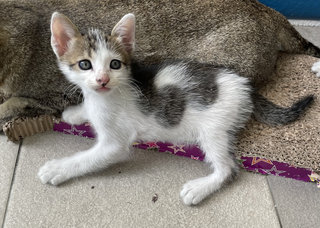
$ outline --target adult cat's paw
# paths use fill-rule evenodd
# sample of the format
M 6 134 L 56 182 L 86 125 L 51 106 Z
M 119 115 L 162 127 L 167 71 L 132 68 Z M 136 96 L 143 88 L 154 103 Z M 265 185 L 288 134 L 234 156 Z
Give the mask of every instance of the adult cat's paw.
M 314 72 L 316 75 L 316 76 L 320 77 L 320 61 L 317 61 L 319 62 L 314 63 L 311 69 L 313 73 Z
M 83 115 L 81 107 L 77 106 L 72 106 L 67 108 L 63 111 L 62 116 L 63 121 L 67 122 L 68 123 L 74 125 L 78 125 L 87 122 L 87 120 L 83 118 Z
M 39 169 L 38 176 L 43 184 L 49 183 L 53 185 L 58 185 L 63 182 L 69 179 L 68 176 L 68 166 L 64 160 L 52 160 L 47 162 L 46 162 L 44 166 L 43 166 Z
M 204 178 L 199 178 L 188 182 L 184 185 L 180 195 L 183 201 L 186 205 L 195 205 L 199 203 L 205 198 L 212 193 L 210 186 L 209 187 L 208 177 L 202 177 Z

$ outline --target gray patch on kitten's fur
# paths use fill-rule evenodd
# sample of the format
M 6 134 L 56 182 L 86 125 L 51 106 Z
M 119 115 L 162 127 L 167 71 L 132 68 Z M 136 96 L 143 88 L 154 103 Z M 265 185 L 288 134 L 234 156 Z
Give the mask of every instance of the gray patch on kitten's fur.
M 150 105 L 149 107 L 158 119 L 158 122 L 167 127 L 172 127 L 178 125 L 183 117 L 186 106 L 187 101 L 185 92 L 179 88 L 175 86 L 167 86 L 156 92 L 150 98 Z
M 202 108 L 209 105 L 214 103 L 217 97 L 218 93 L 218 87 L 216 81 L 216 76 L 221 73 L 222 73 L 223 69 L 209 64 L 193 62 L 189 62 L 191 63 L 188 63 L 189 76 L 191 77 L 191 82 L 193 82 L 197 83 L 197 86 L 194 86 L 190 88 L 188 88 L 188 92 L 192 94 L 194 94 L 193 99 L 196 99 L 197 104 L 198 103 L 202 105 L 198 108 Z
M 182 90 L 181 90 L 175 86 L 167 86 L 161 90 L 157 90 L 154 84 L 154 79 L 156 75 L 159 71 L 160 65 L 142 66 L 135 63 L 131 65 L 131 71 L 134 81 L 130 81 L 136 85 L 141 92 L 141 94 L 138 101 L 137 100 L 141 112 L 147 116 L 153 114 L 157 117 L 158 123 L 167 127 L 173 126 L 177 125 L 181 121 L 185 107 L 185 95 Z
M 194 107 L 201 110 L 214 103 L 218 94 L 218 88 L 215 76 L 222 72 L 222 70 L 209 64 L 202 64 L 195 62 L 179 62 L 177 61 L 173 63 L 163 63 L 158 65 L 144 66 L 136 64 L 132 64 L 132 75 L 134 82 L 139 88 L 142 94 L 139 98 L 138 102 L 141 112 L 147 115 L 153 114 L 157 117 L 160 124 L 167 127 L 172 127 L 180 123 L 180 122 L 183 117 L 184 110 L 186 109 L 186 104 L 191 102 Z M 186 71 L 184 76 L 189 83 L 188 88 L 181 88 L 177 85 L 167 85 L 161 88 L 156 88 L 155 83 L 155 78 L 159 72 L 167 67 L 171 66 L 175 67 L 182 64 L 185 66 Z

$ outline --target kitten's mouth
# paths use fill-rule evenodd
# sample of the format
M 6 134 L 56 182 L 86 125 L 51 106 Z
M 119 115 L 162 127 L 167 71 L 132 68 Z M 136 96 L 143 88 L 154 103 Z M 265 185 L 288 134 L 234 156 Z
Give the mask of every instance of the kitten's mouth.
M 102 86 L 102 87 L 99 88 L 95 90 L 97 91 L 100 92 L 105 92 L 110 90 L 110 88 Z

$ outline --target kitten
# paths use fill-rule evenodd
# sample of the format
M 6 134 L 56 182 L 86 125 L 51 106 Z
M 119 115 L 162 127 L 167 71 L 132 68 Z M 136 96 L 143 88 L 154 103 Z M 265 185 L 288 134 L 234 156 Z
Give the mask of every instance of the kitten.
M 67 106 L 74 105 L 81 102 L 79 91 L 75 92 L 71 89 L 72 85 L 64 79 L 55 65 L 53 54 L 50 49 L 49 15 L 56 10 L 65 12 L 85 28 L 99 25 L 105 31 L 110 29 L 108 22 L 116 21 L 118 16 L 130 11 L 139 16 L 139 20 L 136 56 L 138 60 L 152 62 L 167 58 L 188 58 L 224 66 L 250 79 L 253 84 L 259 84 L 272 75 L 279 52 L 307 54 L 320 57 L 320 49 L 301 37 L 282 15 L 254 0 L 192 0 L 188 1 L 180 0 L 175 1 L 167 0 L 161 1 L 161 8 L 157 2 L 152 0 L 138 1 L 114 1 L 110 0 L 98 1 L 76 0 L 72 1 L 50 0 L 46 1 L 29 0 L 0 1 L 0 130 L 3 124 L 18 117 L 31 117 L 43 114 L 50 114 L 59 115 Z M 315 65 L 313 70 L 320 75 L 320 65 Z
M 97 133 L 97 143 L 90 149 L 62 159 L 49 161 L 40 169 L 38 175 L 42 183 L 57 185 L 69 179 L 105 168 L 128 157 L 132 143 L 137 140 L 152 141 L 169 141 L 175 143 L 198 144 L 205 154 L 205 160 L 213 167 L 214 172 L 208 176 L 190 181 L 184 185 L 180 195 L 184 203 L 188 205 L 197 204 L 206 197 L 220 188 L 239 169 L 232 155 L 236 132 L 244 126 L 254 109 L 252 98 L 252 89 L 248 79 L 224 68 L 208 64 L 191 61 L 174 61 L 145 66 L 135 62 L 132 58 L 135 45 L 135 18 L 133 14 L 126 14 L 116 25 L 109 36 L 98 29 L 92 29 L 86 34 L 81 34 L 73 23 L 66 16 L 54 12 L 51 22 L 51 45 L 58 59 L 59 67 L 68 79 L 81 88 L 84 96 L 84 103 L 78 106 L 70 107 L 63 112 L 63 119 L 72 124 L 79 124 L 89 120 Z M 262 112 L 266 100 L 259 97 L 261 108 L 256 108 L 256 112 Z M 310 97 L 298 102 L 300 107 Z M 271 115 L 280 116 L 276 111 Z

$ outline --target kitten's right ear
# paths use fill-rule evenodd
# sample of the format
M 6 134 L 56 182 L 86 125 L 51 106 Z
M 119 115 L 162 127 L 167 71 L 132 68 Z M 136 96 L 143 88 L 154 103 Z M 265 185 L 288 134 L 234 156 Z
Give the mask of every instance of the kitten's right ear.
M 81 36 L 80 33 L 74 24 L 64 15 L 60 13 L 56 12 L 55 11 L 52 15 L 51 22 L 51 45 L 55 53 L 58 58 L 64 55 L 68 49 L 69 41 L 74 38 L 78 36 Z
M 116 24 L 111 33 L 111 35 L 116 37 L 119 42 L 122 43 L 128 53 L 132 53 L 134 49 L 135 43 L 135 18 L 134 14 L 128 13 L 130 14 L 127 14 Z

